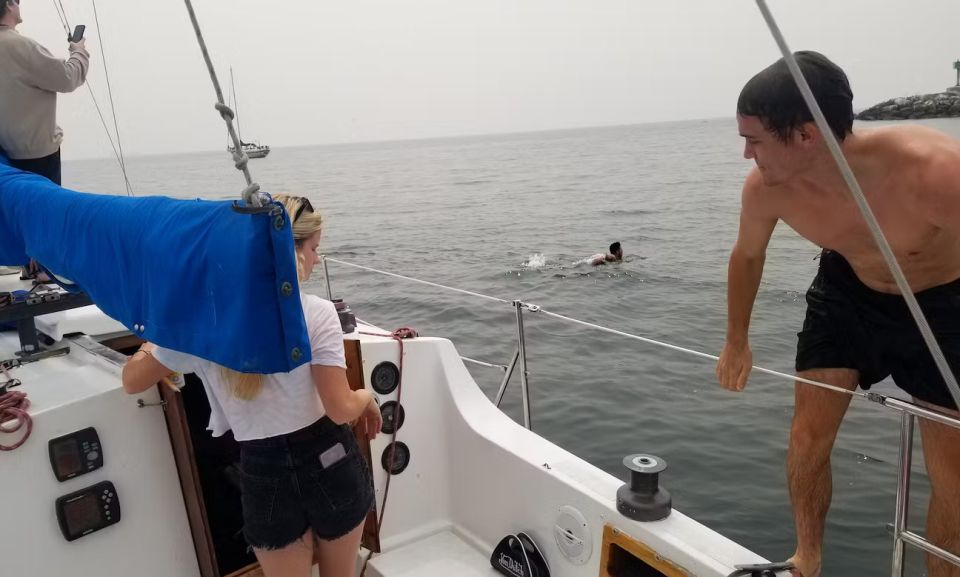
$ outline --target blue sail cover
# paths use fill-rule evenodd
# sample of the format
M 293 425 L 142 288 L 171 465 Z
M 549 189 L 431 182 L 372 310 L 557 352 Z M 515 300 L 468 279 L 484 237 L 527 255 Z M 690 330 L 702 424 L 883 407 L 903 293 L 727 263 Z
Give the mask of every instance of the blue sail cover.
M 0 157 L 0 265 L 26 264 L 31 257 L 50 271 L 73 282 L 95 302 L 102 311 L 138 335 L 161 346 L 201 357 L 238 371 L 262 373 L 287 372 L 310 360 L 310 347 L 301 306 L 290 220 L 281 207 L 271 213 L 244 214 L 233 210 L 231 201 L 179 200 L 166 197 L 127 197 L 81 193 L 61 188 L 45 178 L 10 167 Z

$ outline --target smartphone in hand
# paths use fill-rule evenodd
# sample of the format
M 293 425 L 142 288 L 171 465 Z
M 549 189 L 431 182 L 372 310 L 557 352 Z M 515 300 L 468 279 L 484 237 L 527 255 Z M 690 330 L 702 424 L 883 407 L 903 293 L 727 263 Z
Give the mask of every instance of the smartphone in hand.
M 77 25 L 74 30 L 72 35 L 68 38 L 69 42 L 74 43 L 78 42 L 83 39 L 84 34 L 85 30 L 85 25 Z

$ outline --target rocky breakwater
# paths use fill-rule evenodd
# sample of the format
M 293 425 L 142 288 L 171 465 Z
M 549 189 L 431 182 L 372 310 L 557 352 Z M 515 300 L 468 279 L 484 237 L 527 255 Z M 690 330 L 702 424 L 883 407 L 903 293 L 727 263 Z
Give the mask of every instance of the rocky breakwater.
M 860 120 L 897 120 L 960 117 L 960 88 L 953 87 L 942 93 L 896 98 L 880 103 L 857 114 L 856 118 Z

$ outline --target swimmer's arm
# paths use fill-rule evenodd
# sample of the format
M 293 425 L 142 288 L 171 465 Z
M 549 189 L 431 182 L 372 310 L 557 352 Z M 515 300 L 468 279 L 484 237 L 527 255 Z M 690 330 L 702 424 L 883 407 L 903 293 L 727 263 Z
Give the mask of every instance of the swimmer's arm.
M 929 219 L 931 223 L 951 233 L 960 238 L 960 144 L 951 151 L 938 153 L 927 160 L 927 166 L 920 172 L 922 180 L 916 187 L 916 199 L 918 211 Z
M 758 174 L 754 173 L 748 177 L 743 189 L 739 231 L 736 242 L 731 252 L 728 268 L 728 309 L 727 342 L 736 346 L 745 345 L 748 339 L 748 332 L 752 311 L 764 268 L 766 250 L 778 219 L 770 206 Z

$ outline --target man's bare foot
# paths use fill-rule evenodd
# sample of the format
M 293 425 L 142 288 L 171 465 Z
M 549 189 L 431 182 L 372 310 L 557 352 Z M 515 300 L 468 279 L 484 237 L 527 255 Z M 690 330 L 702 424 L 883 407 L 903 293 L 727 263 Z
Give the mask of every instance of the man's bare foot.
M 788 560 L 796 567 L 791 572 L 792 577 L 820 577 L 821 573 L 821 564 L 819 560 L 813 561 L 808 561 L 795 555 Z

